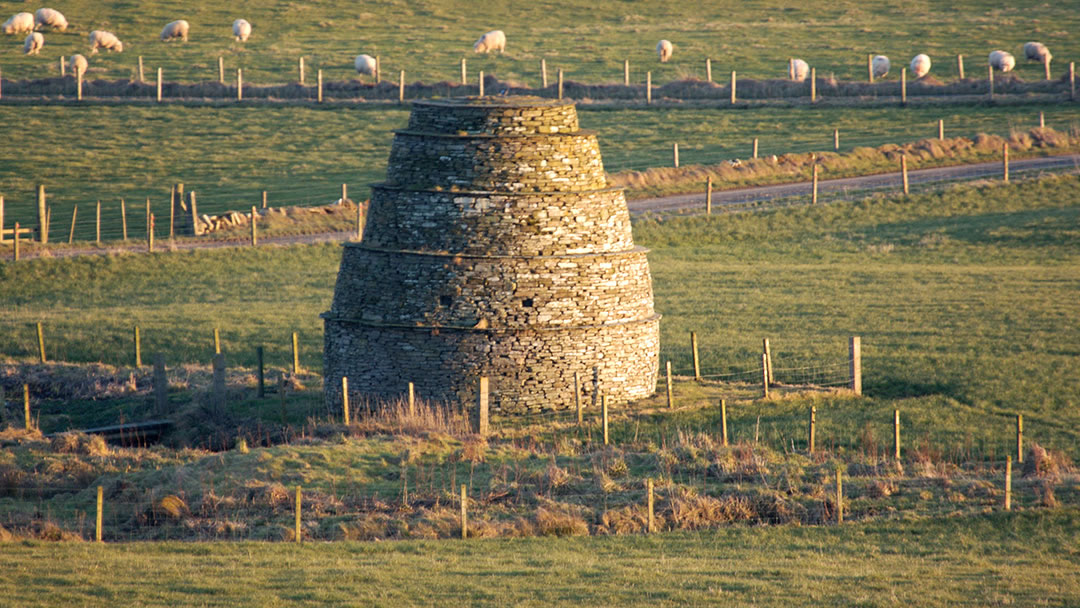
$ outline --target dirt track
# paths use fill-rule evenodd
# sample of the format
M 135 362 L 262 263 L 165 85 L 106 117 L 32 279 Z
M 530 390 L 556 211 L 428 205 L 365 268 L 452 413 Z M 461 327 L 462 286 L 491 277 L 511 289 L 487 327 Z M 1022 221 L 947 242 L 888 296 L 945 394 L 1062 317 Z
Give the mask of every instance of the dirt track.
M 714 192 L 712 198 L 713 209 L 721 209 L 725 206 L 742 205 L 794 197 L 810 197 L 811 182 L 792 183 Z M 909 171 L 909 183 L 913 186 L 925 184 L 990 177 L 999 178 L 1003 167 L 999 161 L 975 164 L 915 170 Z M 819 181 L 819 197 L 840 193 L 840 199 L 862 195 L 871 190 L 900 189 L 901 177 L 899 172 Z M 632 200 L 627 203 L 631 213 L 635 214 L 685 210 L 704 207 L 704 193 Z M 1080 170 L 1080 154 L 1049 157 L 1010 160 L 1010 174 L 1015 175 L 1043 171 Z M 350 240 L 354 234 L 352 231 L 259 238 L 260 244 L 287 245 Z M 163 239 L 154 247 L 158 251 L 204 249 L 245 246 L 247 241 L 243 239 L 213 241 L 183 240 L 171 244 Z M 67 257 L 124 252 L 147 252 L 143 244 L 125 247 L 49 249 L 45 255 L 49 257 Z M 29 245 L 23 253 L 22 258 L 39 257 L 41 252 Z M 10 245 L 5 243 L 3 260 L 10 260 Z

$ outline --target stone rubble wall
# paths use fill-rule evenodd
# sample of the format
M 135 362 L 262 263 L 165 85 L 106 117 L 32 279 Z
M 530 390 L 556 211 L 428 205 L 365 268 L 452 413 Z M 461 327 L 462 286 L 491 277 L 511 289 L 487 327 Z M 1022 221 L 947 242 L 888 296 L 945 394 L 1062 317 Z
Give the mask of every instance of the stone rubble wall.
M 624 251 L 633 248 L 628 209 L 622 189 L 610 189 L 579 192 L 515 194 L 495 192 L 452 193 L 448 192 L 405 190 L 383 185 L 375 185 L 369 209 L 364 240 L 367 246 L 378 249 L 454 252 L 483 255 L 522 255 L 531 256 Z
M 434 102 L 414 106 L 408 125 L 409 131 L 439 134 L 458 134 L 522 135 L 529 134 L 574 133 L 580 130 L 575 105 L 555 100 L 532 98 L 528 107 L 524 107 L 517 103 L 500 105 L 496 102 L 470 105 Z

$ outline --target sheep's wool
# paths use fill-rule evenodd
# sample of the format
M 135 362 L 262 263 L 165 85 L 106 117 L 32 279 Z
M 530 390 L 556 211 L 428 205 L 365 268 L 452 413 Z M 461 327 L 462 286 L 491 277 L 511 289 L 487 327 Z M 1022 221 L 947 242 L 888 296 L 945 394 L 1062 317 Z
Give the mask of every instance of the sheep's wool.
M 655 313 L 646 250 L 633 245 L 628 209 L 622 190 L 608 187 L 595 134 L 580 131 L 573 103 L 521 96 L 415 101 L 407 129 L 395 132 L 385 183 L 375 184 L 361 242 L 346 244 L 330 311 L 322 315 L 325 321 L 324 388 L 327 404 L 341 408 L 342 377 L 346 377 L 351 398 L 399 399 L 412 381 L 421 398 L 473 404 L 479 376 L 489 377 L 491 408 L 509 414 L 575 407 L 575 373 L 583 404 L 602 394 L 617 403 L 652 395 L 658 374 L 659 315 Z

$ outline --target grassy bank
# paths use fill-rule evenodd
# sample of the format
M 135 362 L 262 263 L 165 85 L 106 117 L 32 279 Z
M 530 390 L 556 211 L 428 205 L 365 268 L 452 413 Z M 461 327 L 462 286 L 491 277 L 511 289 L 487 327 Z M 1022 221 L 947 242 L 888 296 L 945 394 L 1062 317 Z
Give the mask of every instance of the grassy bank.
M 720 603 L 790 606 L 793 602 L 856 606 L 881 606 L 903 603 L 931 606 L 982 605 L 1068 605 L 1080 592 L 1075 576 L 1080 515 L 1074 508 L 1060 511 L 954 519 L 936 519 L 826 528 L 731 529 L 707 532 L 628 537 L 343 544 L 324 545 L 144 543 L 114 546 L 33 543 L 6 546 L 0 557 L 6 573 L 0 591 L 20 606 L 49 606 L 61 602 L 88 605 L 110 605 L 122 600 L 144 605 L 318 605 L 467 603 L 501 605 L 674 605 Z

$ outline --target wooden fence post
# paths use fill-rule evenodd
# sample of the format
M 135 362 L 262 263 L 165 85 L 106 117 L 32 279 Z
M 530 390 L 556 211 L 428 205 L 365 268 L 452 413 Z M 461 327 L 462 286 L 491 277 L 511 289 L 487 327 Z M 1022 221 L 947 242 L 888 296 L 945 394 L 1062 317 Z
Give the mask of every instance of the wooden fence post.
M 48 233 L 49 229 L 47 201 L 44 184 L 37 184 L 36 191 L 38 214 L 39 242 L 43 244 L 48 243 Z
M 405 71 L 400 69 L 399 74 L 399 87 L 398 102 L 403 104 L 405 97 Z
M 250 239 L 250 245 L 253 247 L 257 246 L 257 219 L 258 217 L 255 206 L 251 206 L 251 211 Z
M 789 80 L 794 81 L 795 79 L 794 59 L 789 57 L 788 64 Z
M 843 493 L 842 470 L 838 468 L 836 471 L 836 501 L 837 521 L 838 525 L 843 523 L 843 515 L 844 511 L 843 500 Z
M 706 207 L 706 214 L 711 216 L 712 207 L 712 203 L 713 181 L 712 176 L 708 176 L 706 182 L 706 195 L 705 199 Z
M 706 81 L 712 83 L 712 71 L 711 58 L 707 57 L 705 61 Z
M 264 356 L 264 347 L 260 345 L 256 347 L 257 369 L 257 398 L 261 399 L 265 397 L 265 379 Z
M 695 381 L 700 381 L 701 379 L 698 345 L 696 331 L 692 331 L 690 337 L 691 341 L 692 359 L 694 375 Z
M 769 338 L 765 337 L 762 342 L 763 346 L 763 353 L 765 357 L 767 365 L 767 376 L 770 384 L 774 383 L 775 379 L 773 371 L 773 365 L 771 355 L 771 350 Z
M 901 459 L 900 421 L 899 409 L 894 409 L 894 434 L 894 457 L 897 461 Z
M 156 87 L 156 101 L 160 103 L 162 100 L 162 68 L 157 68 Z
M 958 53 L 957 58 L 957 66 L 959 78 L 961 80 L 965 80 L 963 55 Z
M 577 423 L 580 427 L 583 423 L 583 411 L 580 390 L 580 372 L 575 371 L 573 376 L 574 388 L 574 400 L 577 417 Z
M 809 413 L 808 428 L 808 454 L 812 455 L 815 450 L 816 428 L 816 407 L 812 406 Z
M 624 59 L 623 73 L 624 77 L 624 86 L 630 86 L 630 72 L 629 61 L 628 59 Z
M 467 68 L 466 59 L 462 58 L 460 62 L 460 82 L 462 86 L 467 85 Z
M 466 484 L 461 484 L 460 497 L 460 504 L 461 510 L 460 514 L 461 532 L 461 539 L 467 539 L 467 501 L 468 500 L 466 488 Z
M 939 141 L 944 139 L 944 124 L 943 119 L 938 119 L 938 137 Z
M 609 425 L 608 406 L 607 395 L 602 395 L 601 398 L 602 422 L 604 446 L 609 445 L 609 432 L 608 434 Z
M 646 78 L 646 103 L 651 105 L 652 101 L 652 86 L 651 71 L 647 71 Z
M 225 76 L 224 63 L 223 56 L 218 56 L 218 63 L 219 83 L 223 85 L 225 84 Z
M 540 67 L 542 88 L 546 89 L 548 86 L 548 80 L 546 64 L 546 59 L 541 58 L 540 63 Z
M 213 327 L 213 334 L 214 354 L 222 354 L 221 346 L 220 337 L 220 332 L 218 327 Z
M 816 68 L 812 67 L 810 69 L 810 95 L 812 103 L 816 102 Z
M 243 97 L 243 84 L 242 69 L 237 67 L 236 79 L 237 83 L 237 101 L 242 101 Z
M 305 72 L 304 57 L 300 56 L 298 60 L 298 68 L 299 84 L 304 87 L 305 84 Z
M 1003 182 L 1008 184 L 1009 180 L 1009 151 L 1008 144 L 1005 142 L 1002 146 L 1002 157 L 1003 163 L 1002 167 L 1003 173 Z
M 726 403 L 726 399 L 720 399 L 721 415 L 722 439 L 722 447 L 728 447 L 729 444 L 728 439 L 727 412 Z
M 164 355 L 159 353 L 154 355 L 153 383 L 153 387 L 155 399 L 155 410 L 157 415 L 163 415 L 167 414 L 168 406 L 168 387 L 167 374 Z
M 73 212 L 70 226 L 68 244 L 72 244 L 73 242 L 77 215 L 78 205 L 76 204 L 73 208 Z
M 293 373 L 298 374 L 300 370 L 299 363 L 299 359 L 298 336 L 297 332 L 292 332 L 292 346 L 293 368 Z
M 301 486 L 297 484 L 295 492 L 295 526 L 294 531 L 295 543 L 299 544 L 302 542 L 301 521 L 301 515 L 302 493 Z
M 992 65 L 988 65 L 988 92 L 990 100 L 993 100 L 994 92 L 994 69 Z
M 730 102 L 733 106 L 736 102 L 737 98 L 736 92 L 737 88 L 737 74 L 734 70 L 731 72 L 730 87 Z
M 867 54 L 868 83 L 873 84 L 874 80 L 873 65 L 873 54 Z
M 752 158 L 757 159 L 758 157 L 758 145 L 759 141 L 757 137 L 754 137 L 752 143 Z
M 135 325 L 133 331 L 133 339 L 135 359 L 135 367 L 138 368 L 142 367 L 141 350 L 141 340 L 140 329 L 138 325 Z
M 24 383 L 23 388 L 24 422 L 24 428 L 28 431 L 32 430 L 32 422 L 30 406 L 30 397 L 28 384 Z
M 666 363 L 666 388 L 667 406 L 670 410 L 674 408 L 673 399 L 673 386 L 671 370 L 671 363 L 669 359 Z
M 95 541 L 99 543 L 103 542 L 102 538 L 103 526 L 103 486 L 97 486 L 96 503 L 95 534 Z
M 646 480 L 647 490 L 647 511 L 648 515 L 647 522 L 647 533 L 653 533 L 655 525 L 654 504 L 654 483 L 651 477 Z
M 763 398 L 768 399 L 769 397 L 768 363 L 766 355 L 762 352 L 761 359 L 761 363 L 763 391 Z
M 82 70 L 77 69 L 76 72 L 77 96 L 77 101 L 82 101 L 83 97 L 83 79 L 84 75 Z
M 416 415 L 415 398 L 415 386 L 413 382 L 409 382 L 407 388 L 407 400 L 409 416 L 412 417 Z
M 155 219 L 153 214 L 149 214 L 149 219 L 147 235 L 148 245 L 148 251 L 152 253 L 154 249 Z
M 1016 417 L 1016 441 L 1017 463 L 1023 463 L 1023 415 L 1019 413 Z
M 1051 59 L 1047 58 L 1044 62 L 1044 70 L 1045 80 L 1047 81 L 1051 80 Z
M 341 380 L 343 416 L 344 424 L 348 427 L 350 424 L 350 412 L 348 394 L 348 386 L 347 377 L 343 376 Z
M 1012 479 L 1012 456 L 1007 454 L 1006 459 L 1005 486 L 1004 507 L 1006 511 L 1010 511 L 1011 507 L 1012 491 L 1011 487 Z
M 41 322 L 36 322 L 36 328 L 37 338 L 39 350 L 40 362 L 45 364 L 46 360 L 46 355 L 44 342 L 43 335 L 43 326 Z
M 485 92 L 484 89 L 484 73 L 481 69 L 478 74 L 478 96 L 483 97 Z
M 817 205 L 818 200 L 818 193 L 819 171 L 819 166 L 815 160 L 814 164 L 812 166 L 812 197 L 811 204 Z
M 1070 98 L 1071 101 L 1076 99 L 1075 72 L 1075 62 L 1070 62 L 1069 67 Z
M 378 54 L 375 57 L 375 84 L 377 85 L 381 83 L 381 58 Z
M 267 209 L 267 192 L 268 191 L 265 190 L 261 191 L 261 208 L 265 209 L 266 207 Z
M 145 81 L 144 74 L 143 57 L 138 55 L 138 83 L 144 83 Z
M 320 68 L 317 72 L 317 103 L 323 103 L 323 80 L 322 71 Z
M 101 241 L 101 202 L 102 201 L 98 200 L 96 205 L 95 222 L 95 242 L 100 245 Z
M 1045 116 L 1043 111 L 1039 111 L 1039 127 L 1042 129 L 1046 128 L 1045 127 Z
M 678 142 L 673 143 L 673 167 L 678 169 L 679 165 L 679 153 Z
M 19 235 L 20 225 L 18 222 L 14 222 L 13 245 L 13 261 L 18 261 L 20 256 L 20 249 L 19 245 L 20 237 Z
M 833 142 L 834 152 L 839 152 L 840 148 L 840 141 L 839 132 L 838 128 L 834 128 L 833 137 Z
M 901 67 L 901 106 L 907 106 L 907 88 L 906 67 Z
M 901 169 L 902 179 L 902 188 L 903 194 L 908 195 L 909 193 L 909 184 L 907 162 L 906 154 L 902 154 L 900 158 Z
M 485 376 L 480 376 L 477 389 L 477 433 L 483 437 L 487 436 L 489 428 L 489 379 Z
M 564 95 L 564 71 L 560 67 L 557 73 L 557 78 L 558 82 L 557 90 L 558 100 L 562 100 Z
M 851 389 L 857 396 L 862 394 L 861 355 L 861 336 L 851 336 L 849 339 L 849 359 L 850 385 Z

